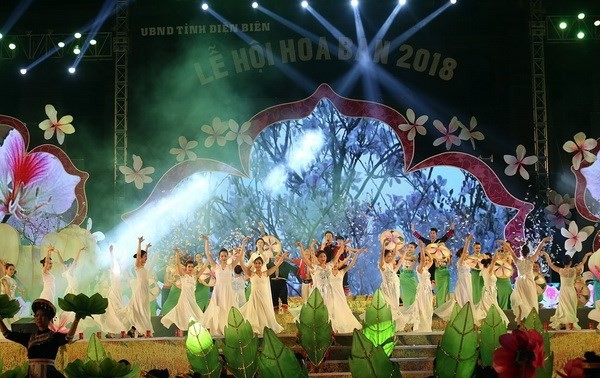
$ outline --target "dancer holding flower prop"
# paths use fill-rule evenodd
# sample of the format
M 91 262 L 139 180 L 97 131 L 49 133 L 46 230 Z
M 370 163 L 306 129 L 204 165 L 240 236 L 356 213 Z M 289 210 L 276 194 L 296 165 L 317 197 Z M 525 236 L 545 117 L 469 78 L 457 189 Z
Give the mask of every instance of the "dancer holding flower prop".
M 497 278 L 496 284 L 498 293 L 498 304 L 502 310 L 510 309 L 510 296 L 512 292 L 511 278 L 514 272 L 513 262 L 511 257 L 501 246 L 496 249 L 494 256 L 497 256 L 496 261 L 492 270 Z
M 380 234 L 379 239 L 381 244 L 385 250 L 389 250 L 395 252 L 401 250 L 405 244 L 405 240 L 404 236 L 400 231 L 391 229 L 387 230 Z
M 435 261 L 435 280 L 436 290 L 435 288 L 436 296 L 436 308 L 442 305 L 447 301 L 449 292 L 450 280 L 450 274 L 448 268 L 448 266 L 452 264 L 451 253 L 444 243 L 431 243 L 425 248 L 425 252 Z
M 392 316 L 396 324 L 396 331 L 403 331 L 405 323 L 403 315 L 400 312 L 399 304 L 400 290 L 400 283 L 396 274 L 402 265 L 404 260 L 404 255 L 400 258 L 396 260 L 397 252 L 386 248 L 385 240 L 383 240 L 381 246 L 380 257 L 378 266 L 381 274 L 382 280 L 380 288 L 383 295 L 391 309 Z M 388 242 L 387 245 L 396 248 L 396 245 Z

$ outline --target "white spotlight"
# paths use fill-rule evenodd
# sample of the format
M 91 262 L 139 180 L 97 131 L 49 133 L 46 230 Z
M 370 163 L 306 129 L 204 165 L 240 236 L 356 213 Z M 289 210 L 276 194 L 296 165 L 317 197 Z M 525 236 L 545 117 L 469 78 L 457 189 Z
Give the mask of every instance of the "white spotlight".
M 75 38 L 78 39 L 82 37 L 82 34 L 78 32 L 77 31 L 74 35 Z
M 12 50 L 16 49 L 16 45 L 14 43 L 10 43 L 8 46 L 10 50 Z
M 585 14 L 583 13 L 579 13 L 577 17 L 579 18 L 577 19 L 583 20 L 585 18 Z
M 201 7 L 204 11 L 208 10 L 209 7 L 207 3 L 203 3 L 201 6 Z
M 357 7 L 359 3 L 358 0 L 351 0 L 351 6 L 355 8 Z
M 27 73 L 27 69 L 23 68 L 21 69 L 19 70 L 21 71 L 19 71 L 21 75 L 25 75 Z
M 91 44 L 89 45 L 96 45 L 97 43 L 97 42 L 95 39 L 91 39 L 89 43 Z
M 1 32 L 0 34 L 0 39 L 4 38 L 3 37 L 3 35 Z
M 304 0 L 304 1 L 301 2 L 301 5 L 303 8 L 307 8 L 308 6 L 308 2 Z
M 61 42 L 58 43 L 58 47 L 63 48 L 65 47 L 65 43 L 61 41 Z
M 76 45 L 73 50 L 73 52 L 75 55 L 79 55 L 81 51 L 78 45 Z
M 594 20 L 594 25 L 596 26 L 600 26 L 600 20 L 596 20 L 595 22 Z
M 406 0 L 400 0 L 398 1 L 399 5 L 405 5 L 406 4 Z
M 257 7 L 258 9 L 258 4 L 256 1 L 251 4 L 252 8 L 256 9 Z
M 451 5 L 452 4 L 456 4 L 457 2 L 457 0 L 450 0 Z
M 70 74 L 74 74 L 76 71 L 75 67 L 70 67 L 69 66 L 68 71 Z

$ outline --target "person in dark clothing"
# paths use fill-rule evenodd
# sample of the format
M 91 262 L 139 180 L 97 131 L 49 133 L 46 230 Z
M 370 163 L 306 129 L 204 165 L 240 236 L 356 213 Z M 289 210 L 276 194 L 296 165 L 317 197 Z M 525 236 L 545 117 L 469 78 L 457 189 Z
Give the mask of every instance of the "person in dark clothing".
M 455 224 L 451 222 L 449 230 L 441 237 L 438 237 L 438 228 L 430 228 L 429 235 L 429 239 L 424 237 L 417 232 L 415 228 L 414 224 L 411 224 L 411 231 L 413 232 L 413 236 L 422 241 L 425 246 L 432 243 L 444 243 L 450 238 L 454 235 Z M 431 277 L 432 282 L 435 282 L 435 270 L 437 263 L 436 261 L 429 270 Z M 421 253 L 425 253 L 422 250 Z
M 290 259 L 286 256 L 286 260 L 276 269 L 274 273 L 270 275 L 270 279 L 272 299 L 275 313 L 279 311 L 279 303 L 281 299 L 281 308 L 286 312 L 288 308 L 288 299 L 287 278 L 290 273 L 295 274 L 299 270 L 297 266 L 289 263 Z M 267 265 L 267 270 L 275 266 L 272 258 Z
M 20 344 L 27 348 L 27 352 L 29 361 L 29 370 L 28 377 L 33 378 L 58 378 L 65 377 L 54 366 L 54 362 L 59 348 L 64 345 L 72 341 L 78 325 L 80 318 L 76 316 L 67 334 L 51 331 L 48 326 L 56 314 L 56 308 L 51 302 L 44 299 L 36 299 L 32 304 L 32 310 L 34 313 L 34 321 L 38 331 L 31 333 L 24 333 L 9 331 L 1 318 L 0 321 L 0 329 L 5 338 L 12 341 Z

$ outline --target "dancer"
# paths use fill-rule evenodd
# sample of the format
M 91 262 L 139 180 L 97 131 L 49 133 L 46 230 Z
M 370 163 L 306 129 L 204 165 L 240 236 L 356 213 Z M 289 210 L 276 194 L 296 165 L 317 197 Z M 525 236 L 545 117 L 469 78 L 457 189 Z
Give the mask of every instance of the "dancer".
M 43 290 L 39 297 L 53 303 L 56 301 L 56 294 L 55 279 L 54 275 L 50 272 L 53 267 L 53 262 L 51 257 L 51 253 L 54 252 L 62 263 L 63 261 L 59 251 L 54 248 L 52 244 L 47 247 L 46 257 L 39 262 L 42 264 L 41 274 L 43 283 Z
M 143 331 L 153 333 L 153 329 L 151 321 L 150 291 L 149 284 L 149 274 L 145 266 L 148 259 L 148 253 L 151 243 L 146 244 L 146 250 L 142 250 L 142 244 L 145 240 L 143 236 L 139 236 L 138 241 L 137 252 L 133 256 L 136 260 L 135 266 L 136 278 L 135 286 L 132 292 L 132 296 L 128 304 L 123 310 L 123 324 L 127 327 L 131 327 L 128 333 L 131 337 L 143 337 Z
M 229 257 L 227 249 L 220 249 L 218 256 L 219 263 L 217 264 L 210 253 L 208 236 L 202 234 L 199 239 L 204 240 L 206 257 L 208 260 L 211 268 L 215 270 L 216 280 L 211 299 L 205 313 L 203 322 L 203 326 L 208 329 L 213 336 L 222 336 L 224 333 L 224 329 L 227 324 L 229 312 L 232 306 L 237 308 L 237 303 L 232 284 L 233 276 L 233 267 L 241 263 L 245 252 L 245 244 L 250 237 L 243 238 L 241 249 L 241 253 L 232 260 Z
M 355 265 L 361 252 L 356 252 L 348 265 L 345 261 L 340 262 L 339 259 L 344 250 L 340 248 L 331 263 L 331 274 L 329 277 L 331 292 L 332 304 L 330 312 L 330 318 L 332 323 L 332 327 L 335 333 L 351 333 L 356 329 L 361 329 L 362 326 L 353 314 L 347 302 L 346 296 L 343 285 L 343 279 L 347 272 Z
M 163 284 L 161 292 L 161 315 L 164 310 L 164 306 L 169 297 L 171 287 L 174 285 L 177 280 L 177 273 L 178 271 L 176 262 L 174 256 L 171 256 L 165 269 Z
M 289 251 L 278 256 L 273 266 L 264 272 L 263 268 L 264 262 L 262 257 L 257 256 L 252 263 L 253 267 L 252 269 L 247 268 L 244 264 L 241 264 L 243 270 L 247 277 L 249 277 L 251 284 L 251 289 L 250 296 L 247 303 L 239 309 L 245 319 L 250 323 L 254 332 L 260 336 L 262 336 L 265 327 L 272 329 L 276 333 L 281 332 L 284 328 L 277 322 L 273 308 L 269 276 L 273 274 L 278 267 L 282 264 L 284 260 L 289 254 Z
M 309 295 L 312 289 L 313 281 L 308 264 L 306 262 L 303 257 L 305 253 L 302 243 L 298 242 L 295 244 L 298 246 L 300 254 L 300 258 L 294 259 L 294 263 L 299 267 L 298 271 L 298 275 L 302 283 L 301 286 L 301 295 L 303 303 L 307 302 Z M 314 251 L 314 248 L 317 242 L 316 240 L 313 240 L 309 248 L 310 251 Z M 314 256 L 314 253 L 311 255 Z
M 415 273 L 416 259 L 415 249 L 416 251 L 417 244 L 411 241 L 405 248 L 403 256 L 404 262 L 400 270 L 399 279 L 401 291 L 401 299 L 404 306 L 409 306 L 414 303 L 418 284 Z
M 531 257 L 529 246 L 525 245 L 521 248 L 522 258 L 518 258 L 511 246 L 507 241 L 502 241 L 503 245 L 503 249 L 509 253 L 513 259 L 518 270 L 518 276 L 515 282 L 515 286 L 510 298 L 511 303 L 511 307 L 515 315 L 517 322 L 526 318 L 533 308 L 539 313 L 539 305 L 537 297 L 536 286 L 534 281 L 533 264 L 540 254 L 544 246 L 553 239 L 550 237 L 546 237 L 540 243 Z
M 288 290 L 287 279 L 290 273 L 294 274 L 298 269 L 298 267 L 289 263 L 289 252 L 287 252 L 286 257 L 281 264 L 278 265 L 270 276 L 270 287 L 272 298 L 273 308 L 276 313 L 280 310 L 279 303 L 281 303 L 281 310 L 286 313 L 288 309 Z M 267 264 L 267 268 L 270 270 L 276 264 L 270 259 Z
M 14 264 L 10 263 L 5 263 L 3 267 L 4 267 L 5 274 L 0 280 L 0 293 L 8 296 L 10 300 L 17 299 L 16 294 L 17 290 L 24 298 L 25 293 L 18 285 L 16 280 L 14 278 L 16 272 Z M 11 324 L 19 320 L 18 314 L 12 317 L 8 319 L 4 319 L 6 326 L 11 330 Z M 22 305 L 21 301 L 19 305 Z
M 187 330 L 191 319 L 197 322 L 202 322 L 204 314 L 197 304 L 194 293 L 197 281 L 196 274 L 200 275 L 207 266 L 205 265 L 196 273 L 194 267 L 193 261 L 187 261 L 184 269 L 179 263 L 181 260 L 180 251 L 177 247 L 175 250 L 175 259 L 177 268 L 177 272 L 180 278 L 181 284 L 181 294 L 176 305 L 161 319 L 161 323 L 167 328 L 174 324 L 181 330 Z
M 435 280 L 436 309 L 437 308 L 444 304 L 447 300 L 449 295 L 450 277 L 450 273 L 448 269 L 449 266 L 452 265 L 452 259 L 451 255 L 449 256 L 445 256 L 440 259 L 435 259 L 435 274 L 434 272 Z
M 75 272 L 80 255 L 81 252 L 86 249 L 84 245 L 77 252 L 74 258 L 70 258 L 63 262 L 61 258 L 60 260 L 64 269 L 62 276 L 67 280 L 67 286 L 64 294 L 78 294 L 82 291 L 78 288 L 78 283 L 76 278 Z
M 492 257 L 490 256 L 480 261 L 482 265 L 481 274 L 484 284 L 481 301 L 476 306 L 474 313 L 474 318 L 476 322 L 483 321 L 486 317 L 489 310 L 492 306 L 495 306 L 499 313 L 501 318 L 506 326 L 509 322 L 507 316 L 498 304 L 497 297 L 497 291 L 496 284 L 497 278 L 493 272 L 493 268 L 498 257 L 496 254 Z
M 413 331 L 418 332 L 432 332 L 433 302 L 433 296 L 429 269 L 433 263 L 432 259 L 428 254 L 424 252 L 424 244 L 420 240 L 420 261 L 417 269 L 418 281 L 417 291 L 415 301 L 411 306 L 403 306 L 401 310 L 407 322 L 413 325 Z
M 196 302 L 202 311 L 205 311 L 208 305 L 210 294 L 210 288 L 214 286 L 214 272 L 213 267 L 208 266 L 208 261 L 205 262 L 201 254 L 196 254 L 195 257 L 196 264 L 195 265 L 197 281 L 196 285 L 195 294 Z M 203 272 L 203 274 L 198 274 L 198 272 L 206 263 L 207 267 Z
M 237 307 L 242 307 L 247 302 L 246 293 L 246 284 L 247 278 L 244 274 L 244 271 L 242 265 L 238 265 L 234 267 L 234 276 L 232 281 L 233 291 L 234 289 L 237 305 Z
M 581 262 L 573 267 L 571 266 L 572 260 L 570 256 L 566 255 L 563 260 L 563 268 L 560 268 L 553 264 L 548 254 L 543 252 L 549 267 L 560 275 L 560 286 L 558 304 L 554 315 L 550 319 L 550 327 L 557 329 L 565 328 L 572 323 L 575 330 L 580 330 L 581 328 L 578 323 L 577 312 L 577 308 L 578 300 L 576 291 L 574 287 L 575 279 L 581 275 L 584 266 L 592 252 L 585 254 Z
M 95 317 L 97 322 L 105 333 L 107 338 L 113 338 L 121 331 L 127 329 L 123 324 L 119 315 L 123 312 L 121 276 L 121 270 L 118 262 L 114 255 L 114 247 L 111 243 L 109 247 L 110 260 L 111 262 L 109 270 L 110 284 L 107 295 L 108 305 L 106 312 Z
M 178 302 L 182 291 L 181 286 L 180 276 L 179 272 L 184 270 L 180 261 L 175 259 L 175 255 L 169 258 L 169 264 L 165 270 L 164 284 L 162 292 L 163 297 L 162 300 L 162 305 L 160 315 L 163 316 L 170 312 Z M 165 285 L 168 288 L 165 290 Z
M 396 331 L 403 331 L 406 323 L 403 316 L 400 311 L 399 301 L 400 293 L 400 283 L 396 274 L 402 265 L 403 263 L 405 254 L 400 258 L 394 261 L 396 254 L 391 250 L 386 250 L 382 242 L 379 263 L 378 265 L 382 280 L 380 288 L 383 295 L 391 309 L 392 317 L 396 323 Z
M 496 263 L 494 264 L 493 271 L 497 279 L 496 283 L 498 295 L 498 304 L 502 310 L 510 309 L 510 296 L 512 292 L 511 278 L 514 272 L 513 265 L 513 261 L 510 255 L 501 246 L 496 249 L 494 256 L 497 256 Z
M 475 305 L 479 303 L 481 299 L 484 285 L 483 277 L 480 273 L 482 268 L 481 261 L 486 256 L 480 252 L 482 248 L 480 242 L 475 242 L 473 245 L 473 254 L 471 254 L 469 258 L 471 266 L 472 294 L 472 303 Z
M 332 261 L 333 257 L 335 256 L 335 252 L 334 248 L 335 246 L 334 239 L 334 235 L 332 231 L 327 230 L 324 234 L 323 240 L 320 246 L 319 247 L 319 251 L 325 251 L 327 256 L 327 261 L 328 263 Z
M 536 285 L 538 303 L 542 302 L 547 285 L 546 276 L 541 272 L 541 268 L 540 263 L 536 261 L 533 265 L 534 281 Z

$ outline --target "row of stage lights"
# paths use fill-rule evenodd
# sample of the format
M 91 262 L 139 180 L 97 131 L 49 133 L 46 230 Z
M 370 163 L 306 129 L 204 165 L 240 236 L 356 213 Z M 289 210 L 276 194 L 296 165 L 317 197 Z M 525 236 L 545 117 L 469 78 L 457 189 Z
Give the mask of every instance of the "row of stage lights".
M 558 27 L 562 30 L 566 30 L 569 25 L 568 25 L 567 21 L 562 20 L 564 21 L 560 21 Z M 585 33 L 583 30 L 579 30 L 576 35 L 578 39 L 584 39 L 585 37 Z M 584 20 L 586 16 L 585 13 L 580 13 L 576 16 L 578 20 Z M 596 19 L 595 21 L 594 19 L 593 25 L 597 27 L 600 27 L 600 19 Z
M 359 4 L 359 0 L 351 0 L 350 3 L 351 6 L 356 8 Z M 304 0 L 300 2 L 301 7 L 306 8 L 310 5 L 309 4 L 308 1 Z M 259 3 L 255 1 L 251 2 L 251 7 L 255 9 L 259 7 Z M 201 8 L 205 11 L 209 9 L 209 7 L 208 3 L 202 3 Z M 398 0 L 399 5 L 405 5 L 407 1 L 408 0 Z M 458 0 L 450 0 L 451 5 L 452 4 L 456 4 Z

